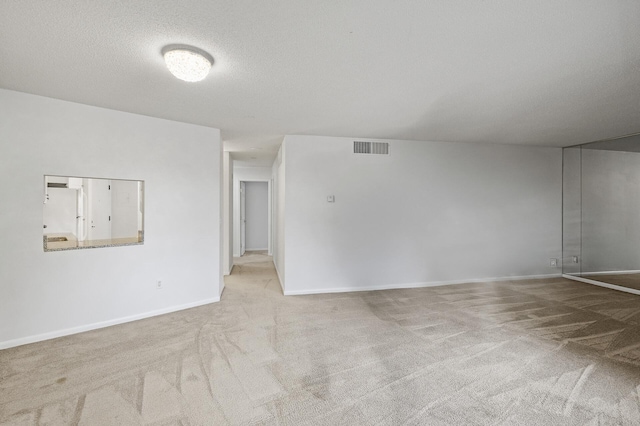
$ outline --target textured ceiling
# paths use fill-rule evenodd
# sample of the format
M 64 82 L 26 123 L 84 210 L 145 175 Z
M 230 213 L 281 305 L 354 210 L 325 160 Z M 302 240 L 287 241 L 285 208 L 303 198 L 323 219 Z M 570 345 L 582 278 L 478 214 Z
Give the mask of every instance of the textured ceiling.
M 566 146 L 640 131 L 640 2 L 636 0 L 484 0 L 257 1 L 253 0 L 94 1 L 3 0 L 0 4 L 0 87 L 98 106 L 220 128 L 226 147 L 246 160 L 266 161 L 286 134 L 309 134 L 382 138 Z M 173 78 L 164 66 L 160 51 L 167 44 L 191 44 L 210 52 L 216 61 L 209 78 L 199 83 L 186 83 Z

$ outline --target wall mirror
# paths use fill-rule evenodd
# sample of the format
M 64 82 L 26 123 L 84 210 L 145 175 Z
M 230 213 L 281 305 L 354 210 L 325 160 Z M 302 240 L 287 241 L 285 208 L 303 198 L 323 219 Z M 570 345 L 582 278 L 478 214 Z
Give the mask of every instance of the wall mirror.
M 563 150 L 563 274 L 570 278 L 633 293 L 640 294 L 640 207 L 640 135 L 631 136 L 570 147 Z
M 45 175 L 44 181 L 43 247 L 45 251 L 52 251 L 143 244 L 144 239 L 144 181 Z

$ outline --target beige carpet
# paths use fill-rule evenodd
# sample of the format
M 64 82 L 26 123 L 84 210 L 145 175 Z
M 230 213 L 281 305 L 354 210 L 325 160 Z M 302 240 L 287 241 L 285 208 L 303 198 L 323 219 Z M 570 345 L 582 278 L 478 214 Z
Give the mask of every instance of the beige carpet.
M 640 424 L 640 297 L 562 279 L 473 284 L 421 289 L 284 297 L 266 255 L 247 255 L 228 280 L 221 303 L 0 352 L 0 424 L 23 425 L 215 425 L 234 424 L 305 425 L 556 425 Z

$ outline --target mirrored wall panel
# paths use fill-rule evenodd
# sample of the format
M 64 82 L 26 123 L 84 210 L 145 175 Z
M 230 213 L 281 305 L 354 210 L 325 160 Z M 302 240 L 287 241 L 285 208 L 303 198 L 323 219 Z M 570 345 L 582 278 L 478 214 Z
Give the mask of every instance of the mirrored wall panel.
M 567 148 L 563 149 L 563 274 L 640 291 L 640 135 Z
M 46 175 L 44 181 L 43 246 L 45 251 L 55 251 L 140 244 L 144 243 L 144 182 L 133 180 L 56 176 Z

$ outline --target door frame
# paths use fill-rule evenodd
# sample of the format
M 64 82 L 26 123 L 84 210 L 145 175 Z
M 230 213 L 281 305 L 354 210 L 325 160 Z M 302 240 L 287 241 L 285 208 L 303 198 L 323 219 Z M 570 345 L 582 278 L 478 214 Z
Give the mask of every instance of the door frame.
M 246 181 L 240 181 L 240 214 L 239 218 L 240 228 L 240 256 L 244 255 L 246 251 Z

